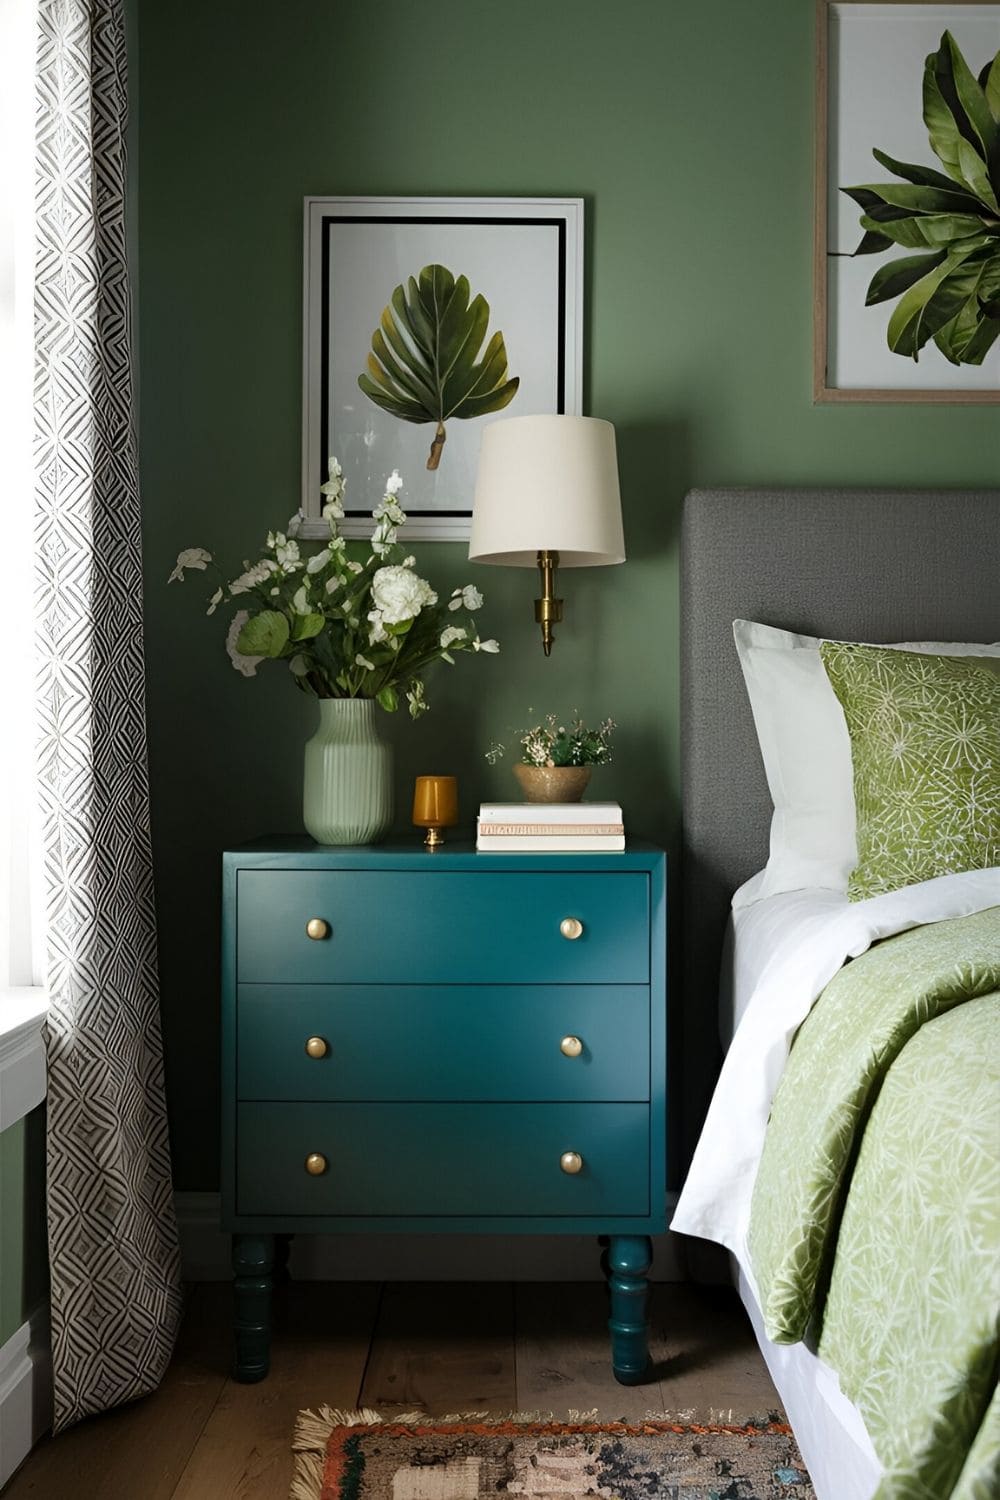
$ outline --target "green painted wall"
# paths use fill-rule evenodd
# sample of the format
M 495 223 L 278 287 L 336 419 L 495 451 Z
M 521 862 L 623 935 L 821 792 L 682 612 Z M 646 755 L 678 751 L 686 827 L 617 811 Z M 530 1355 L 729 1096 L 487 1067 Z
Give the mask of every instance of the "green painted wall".
M 421 566 L 444 587 L 473 578 L 487 594 L 484 628 L 503 639 L 503 655 L 440 669 L 428 686 L 434 710 L 422 723 L 394 722 L 401 819 L 415 772 L 456 771 L 470 817 L 480 796 L 511 792 L 507 773 L 486 768 L 481 752 L 532 709 L 614 716 L 620 723 L 617 761 L 594 788 L 622 799 L 632 831 L 672 841 L 678 810 L 677 536 L 680 499 L 692 484 L 995 484 L 999 443 L 995 409 L 811 404 L 813 4 L 801 0 L 508 0 L 502 7 L 462 0 L 286 0 L 282 5 L 233 0 L 140 0 L 139 297 L 151 763 L 165 1025 L 177 1180 L 184 1189 L 217 1183 L 217 852 L 235 840 L 298 828 L 301 746 L 311 727 L 310 707 L 278 673 L 247 683 L 228 667 L 219 620 L 205 621 L 198 582 L 164 588 L 178 549 L 203 543 L 238 561 L 297 506 L 300 456 L 301 200 L 307 193 L 581 195 L 587 203 L 586 410 L 617 424 L 629 561 L 625 567 L 564 575 L 567 619 L 551 660 L 543 660 L 532 619 L 533 577 L 513 570 L 470 569 L 458 544 L 419 548 Z
M 0 1133 L 0 1347 L 22 1325 L 44 1298 L 47 1282 L 44 1217 L 44 1110 L 41 1106 Z

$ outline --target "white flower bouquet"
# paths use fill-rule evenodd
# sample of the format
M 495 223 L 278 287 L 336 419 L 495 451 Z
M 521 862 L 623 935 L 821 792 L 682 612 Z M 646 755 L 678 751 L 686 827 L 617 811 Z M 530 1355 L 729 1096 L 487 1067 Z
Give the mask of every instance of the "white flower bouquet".
M 345 482 L 338 460 L 330 458 L 322 515 L 330 529 L 330 540 L 313 544 L 297 541 L 302 513 L 293 516 L 285 532 L 268 533 L 264 555 L 229 582 L 222 581 L 209 601 L 208 614 L 235 602 L 243 605 L 232 618 L 226 646 L 236 671 L 252 677 L 261 661 L 285 659 L 298 689 L 317 698 L 373 698 L 387 711 L 394 711 L 404 690 L 412 718 L 427 710 L 422 673 L 437 659 L 453 665 L 455 652 L 497 653 L 500 645 L 493 639 L 482 640 L 471 614 L 483 605 L 483 597 L 472 584 L 454 589 L 446 605 L 414 570 L 415 558 L 403 555 L 396 535 L 407 519 L 397 499 L 403 483 L 395 470 L 373 515 L 375 526 L 366 557 L 363 543 L 357 557 L 337 529 L 343 515 Z M 210 552 L 198 547 L 182 550 L 167 582 L 184 581 L 186 572 L 213 569 L 223 577 Z

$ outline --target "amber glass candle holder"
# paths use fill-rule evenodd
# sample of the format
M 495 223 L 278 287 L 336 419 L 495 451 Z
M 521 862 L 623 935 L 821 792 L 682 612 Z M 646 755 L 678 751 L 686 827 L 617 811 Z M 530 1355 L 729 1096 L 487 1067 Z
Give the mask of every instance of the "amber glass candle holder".
M 432 850 L 441 847 L 444 842 L 443 829 L 455 825 L 458 820 L 458 805 L 457 782 L 454 776 L 425 775 L 416 777 L 412 818 L 413 824 L 426 828 L 425 847 Z

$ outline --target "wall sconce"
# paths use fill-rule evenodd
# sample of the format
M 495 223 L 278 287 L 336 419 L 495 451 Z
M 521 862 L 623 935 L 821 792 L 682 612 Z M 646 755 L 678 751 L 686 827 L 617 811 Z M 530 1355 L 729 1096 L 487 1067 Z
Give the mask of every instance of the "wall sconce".
M 554 625 L 562 620 L 562 600 L 555 597 L 557 568 L 618 564 L 625 560 L 614 427 L 610 422 L 590 417 L 563 415 L 536 415 L 502 419 L 484 428 L 478 469 L 469 550 L 470 561 L 540 569 L 542 597 L 535 602 L 535 618 L 541 626 L 544 653 L 550 655 Z

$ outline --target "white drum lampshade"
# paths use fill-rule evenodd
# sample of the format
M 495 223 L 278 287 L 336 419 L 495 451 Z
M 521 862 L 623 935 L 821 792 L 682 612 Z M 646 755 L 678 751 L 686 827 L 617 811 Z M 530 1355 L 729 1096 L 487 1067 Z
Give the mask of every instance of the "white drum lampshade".
M 556 568 L 618 564 L 625 558 L 614 425 L 599 418 L 566 415 L 533 415 L 498 420 L 484 429 L 478 469 L 469 548 L 470 560 L 491 564 L 540 568 L 543 598 L 536 600 L 535 614 L 542 627 L 545 655 L 551 653 L 552 625 L 562 618 L 562 601 L 554 597 Z
M 622 563 L 625 559 L 614 426 L 599 418 L 566 415 L 533 415 L 498 420 L 484 429 L 478 469 L 469 550 L 469 559 L 485 563 L 535 567 L 539 550 L 558 551 L 561 566 L 589 566 Z

